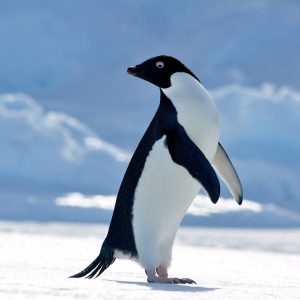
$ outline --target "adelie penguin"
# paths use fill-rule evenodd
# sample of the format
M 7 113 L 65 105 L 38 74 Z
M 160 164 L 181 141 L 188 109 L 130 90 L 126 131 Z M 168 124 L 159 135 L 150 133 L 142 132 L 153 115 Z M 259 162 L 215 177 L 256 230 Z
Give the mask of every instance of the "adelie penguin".
M 118 258 L 128 258 L 137 261 L 145 270 L 148 282 L 171 283 L 195 283 L 189 278 L 170 278 L 167 273 L 171 262 L 172 249 L 176 233 L 183 216 L 202 186 L 205 190 L 213 203 L 217 203 L 220 193 L 220 184 L 215 169 L 226 184 L 238 204 L 242 204 L 243 196 L 242 186 L 237 174 L 227 154 L 219 142 L 219 118 L 217 108 L 213 100 L 200 81 L 185 65 L 175 58 L 168 56 L 157 56 L 135 66 L 128 68 L 127 73 L 150 82 L 158 87 L 160 91 L 160 104 L 150 124 L 133 155 L 123 179 L 119 190 L 108 233 L 104 241 L 99 255 L 89 266 L 79 273 L 70 277 L 97 277 L 103 272 Z

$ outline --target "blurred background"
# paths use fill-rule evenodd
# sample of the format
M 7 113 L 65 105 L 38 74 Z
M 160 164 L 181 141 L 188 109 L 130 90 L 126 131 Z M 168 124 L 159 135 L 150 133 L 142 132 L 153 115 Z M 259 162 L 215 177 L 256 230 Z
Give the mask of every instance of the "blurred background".
M 42 1 L 0 0 L 0 220 L 108 222 L 119 185 L 132 153 L 155 112 L 159 102 L 159 91 L 153 85 L 125 74 L 127 67 L 141 62 L 150 57 L 162 54 L 175 56 L 191 68 L 211 93 L 220 111 L 221 125 L 221 141 L 237 170 L 244 188 L 245 203 L 240 207 L 233 201 L 226 187 L 222 186 L 222 200 L 214 206 L 205 195 L 197 197 L 183 223 L 189 225 L 256 227 L 300 227 L 300 37 L 300 2 L 291 0 L 215 1 L 158 1 L 132 0 L 128 1 L 66 0 Z

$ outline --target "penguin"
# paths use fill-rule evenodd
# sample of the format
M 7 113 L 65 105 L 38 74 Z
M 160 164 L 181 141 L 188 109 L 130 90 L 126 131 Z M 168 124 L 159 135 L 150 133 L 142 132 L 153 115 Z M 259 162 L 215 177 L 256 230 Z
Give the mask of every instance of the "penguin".
M 216 105 L 210 95 L 196 75 L 187 67 L 177 59 L 171 56 L 161 55 L 149 59 L 140 64 L 127 68 L 129 74 L 147 81 L 158 87 L 160 91 L 160 102 L 157 110 L 150 124 L 138 145 L 127 168 L 119 189 L 114 210 L 107 234 L 97 258 L 85 269 L 70 277 L 75 278 L 83 277 L 90 278 L 97 277 L 101 274 L 118 258 L 127 258 L 137 261 L 144 269 L 149 283 L 194 284 L 194 280 L 187 278 L 168 277 L 168 269 L 171 263 L 173 243 L 180 224 L 188 208 L 202 186 L 213 203 L 217 203 L 220 195 L 220 184 L 216 171 L 226 184 L 238 204 L 242 205 L 243 191 L 239 178 L 228 156 L 219 141 L 219 117 Z

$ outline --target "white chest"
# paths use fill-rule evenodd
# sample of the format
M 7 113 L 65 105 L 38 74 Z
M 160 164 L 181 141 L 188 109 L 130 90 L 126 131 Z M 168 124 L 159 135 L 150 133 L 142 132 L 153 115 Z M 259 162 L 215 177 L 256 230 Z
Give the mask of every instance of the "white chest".
M 203 152 L 210 161 L 213 161 L 219 138 L 219 119 L 217 109 L 215 104 L 206 90 L 203 85 L 190 75 L 186 73 L 174 73 L 171 78 L 171 87 L 164 89 L 162 89 L 166 96 L 171 100 L 177 111 L 178 122 L 184 127 L 188 135 L 192 140 Z
M 190 175 L 186 169 L 174 163 L 164 143 L 165 135 L 162 139 L 156 142 L 147 158 L 144 169 L 135 192 L 135 199 L 133 209 L 133 225 L 137 248 L 143 243 L 144 238 L 148 239 L 153 235 L 164 237 L 168 233 L 173 232 L 178 226 L 184 214 L 199 190 L 200 184 L 194 179 Z

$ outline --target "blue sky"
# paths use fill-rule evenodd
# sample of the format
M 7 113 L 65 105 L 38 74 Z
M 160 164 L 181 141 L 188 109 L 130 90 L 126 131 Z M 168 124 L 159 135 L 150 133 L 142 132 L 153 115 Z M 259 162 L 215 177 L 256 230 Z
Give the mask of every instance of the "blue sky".
M 246 197 L 262 203 L 273 203 L 285 208 L 300 211 L 299 182 L 300 161 L 299 157 L 300 143 L 296 137 L 299 133 L 300 77 L 300 41 L 298 36 L 300 31 L 299 3 L 295 1 L 200 1 L 120 1 L 0 1 L 0 120 L 2 145 L 0 149 L 1 179 L 0 200 L 3 216 L 12 216 L 15 210 L 7 208 L 7 203 L 26 204 L 30 198 L 50 205 L 55 197 L 70 192 L 80 192 L 86 194 L 116 194 L 129 157 L 146 128 L 157 107 L 159 94 L 157 88 L 143 81 L 127 76 L 126 68 L 157 54 L 168 54 L 178 57 L 194 71 L 213 95 L 220 110 L 222 124 L 221 139 L 237 168 L 243 183 Z M 224 186 L 223 196 L 230 196 Z M 118 153 L 124 158 L 119 160 Z

